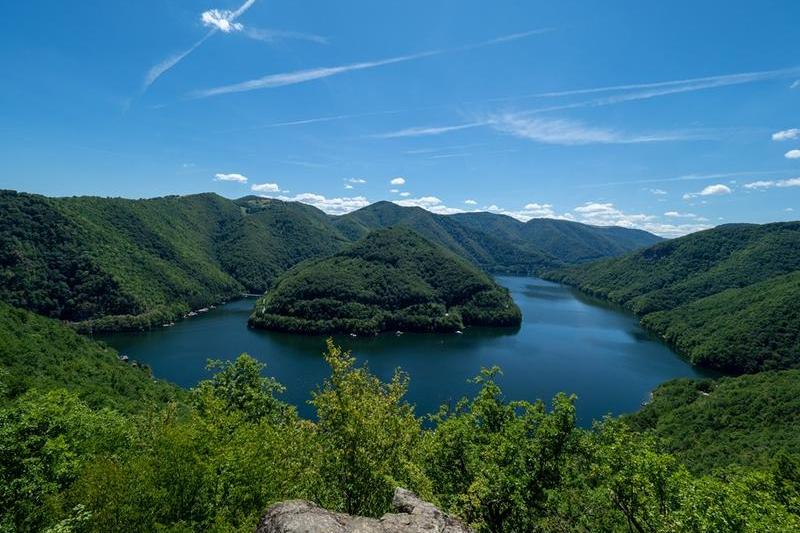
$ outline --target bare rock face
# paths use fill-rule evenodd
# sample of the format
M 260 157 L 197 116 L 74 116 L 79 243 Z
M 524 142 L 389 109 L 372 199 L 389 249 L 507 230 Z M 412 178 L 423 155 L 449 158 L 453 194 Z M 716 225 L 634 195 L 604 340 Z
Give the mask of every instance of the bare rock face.
M 397 513 L 389 513 L 378 519 L 354 516 L 328 511 L 310 502 L 302 500 L 292 500 L 273 505 L 262 518 L 255 533 L 473 533 L 470 528 L 444 513 L 431 504 L 423 501 L 410 491 L 398 487 L 395 491 L 392 504 Z

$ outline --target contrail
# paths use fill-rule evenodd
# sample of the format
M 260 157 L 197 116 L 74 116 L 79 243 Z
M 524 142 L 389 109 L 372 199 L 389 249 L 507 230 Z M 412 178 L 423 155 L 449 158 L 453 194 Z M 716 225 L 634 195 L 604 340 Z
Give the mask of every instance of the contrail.
M 202 38 L 189 48 L 182 52 L 173 55 L 153 66 L 146 74 L 141 92 L 143 93 L 162 75 L 176 65 L 200 46 L 213 35 L 219 31 L 219 28 L 214 27 Z M 236 11 L 232 12 L 230 16 L 227 20 L 231 23 L 243 14 L 254 4 L 256 0 L 246 0 Z

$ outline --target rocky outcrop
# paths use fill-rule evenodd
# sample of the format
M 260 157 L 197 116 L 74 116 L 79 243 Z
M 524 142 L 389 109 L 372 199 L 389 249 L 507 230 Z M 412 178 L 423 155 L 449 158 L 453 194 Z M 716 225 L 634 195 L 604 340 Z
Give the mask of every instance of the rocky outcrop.
M 303 500 L 292 500 L 273 505 L 262 518 L 255 533 L 472 533 L 471 529 L 459 521 L 442 512 L 431 504 L 423 501 L 410 491 L 398 487 L 394 494 L 392 504 L 397 513 L 388 513 L 379 519 L 355 516 L 328 511 L 311 502 Z

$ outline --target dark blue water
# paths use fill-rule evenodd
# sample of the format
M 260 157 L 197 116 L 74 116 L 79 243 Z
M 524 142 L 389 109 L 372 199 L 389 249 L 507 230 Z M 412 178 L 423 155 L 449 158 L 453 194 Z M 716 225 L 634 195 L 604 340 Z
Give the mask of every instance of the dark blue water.
M 499 381 L 508 399 L 549 400 L 559 391 L 578 394 L 578 414 L 582 426 L 607 414 L 618 414 L 637 410 L 653 388 L 671 378 L 709 375 L 691 366 L 641 328 L 634 317 L 596 301 L 590 300 L 563 286 L 533 278 L 499 277 L 497 281 L 510 289 L 524 316 L 521 328 L 513 330 L 468 328 L 463 335 L 451 334 L 387 334 L 369 338 L 336 337 L 337 342 L 354 352 L 360 362 L 367 362 L 372 371 L 387 380 L 398 366 L 411 375 L 408 399 L 416 405 L 418 414 L 434 412 L 440 404 L 473 394 L 476 387 L 466 382 L 483 368 L 498 364 L 505 373 Z M 254 299 L 234 301 L 193 319 L 182 321 L 171 327 L 144 333 L 121 333 L 99 337 L 131 358 L 151 365 L 155 376 L 189 388 L 209 375 L 205 368 L 206 359 L 232 359 L 244 351 L 267 364 L 267 372 L 288 387 L 284 399 L 297 405 L 304 416 L 314 415 L 307 402 L 312 391 L 328 373 L 322 355 L 325 338 L 252 330 L 246 324 Z

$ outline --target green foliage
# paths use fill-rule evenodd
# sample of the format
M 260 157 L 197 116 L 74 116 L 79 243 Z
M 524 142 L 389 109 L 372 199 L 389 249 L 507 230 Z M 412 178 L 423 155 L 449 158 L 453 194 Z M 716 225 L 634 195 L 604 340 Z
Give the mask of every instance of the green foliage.
M 429 242 L 410 230 L 399 227 L 374 232 L 347 249 L 329 258 L 308 262 L 298 266 L 277 281 L 274 289 L 258 302 L 249 323 L 254 326 L 295 332 L 310 333 L 355 332 L 361 334 L 371 334 L 388 330 L 423 331 L 455 331 L 468 325 L 515 326 L 521 322 L 521 313 L 507 291 L 487 276 L 453 254 Z
M 280 202 L 241 200 L 242 205 L 213 194 L 135 200 L 89 197 L 49 198 L 0 190 L 0 300 L 50 316 L 79 323 L 84 331 L 146 329 L 175 319 L 192 309 L 207 306 L 249 290 L 263 292 L 277 275 L 302 260 L 338 250 L 343 239 L 329 223 L 326 215 L 311 207 Z
M 397 224 L 409 227 L 482 268 L 499 271 L 521 272 L 618 254 L 658 239 L 650 234 L 617 228 L 598 228 L 562 221 L 532 221 L 524 224 L 509 217 L 492 215 L 491 229 L 483 226 L 486 218 L 477 213 L 450 217 L 384 202 L 335 218 L 307 205 L 255 197 L 231 201 L 211 193 L 136 200 L 90 197 L 53 198 L 0 190 L 0 300 L 52 317 L 79 323 L 83 331 L 147 329 L 246 291 L 265 292 L 278 276 L 305 259 L 327 257 L 372 230 Z
M 696 380 L 682 379 L 670 381 L 658 387 L 654 392 L 651 401 L 639 412 L 628 418 L 630 425 L 640 431 L 651 430 L 664 441 L 667 449 L 687 464 L 694 472 L 705 472 L 731 465 L 742 465 L 764 469 L 769 468 L 780 451 L 800 455 L 800 384 L 800 370 L 792 370 L 757 374 L 716 380 Z
M 484 371 L 474 382 L 482 386 L 473 401 L 462 400 L 452 411 L 444 408 L 433 418 L 436 428 L 427 435 L 425 463 L 426 470 L 433 482 L 433 490 L 438 500 L 481 530 L 496 532 L 534 530 L 549 504 L 550 492 L 561 484 L 563 470 L 569 456 L 577 451 L 578 431 L 575 426 L 574 398 L 559 395 L 554 399 L 552 412 L 548 413 L 543 402 L 505 402 L 495 379 L 498 369 Z
M 121 415 L 109 410 L 92 410 L 75 395 L 61 389 L 46 393 L 31 392 L 9 407 L 0 411 L 0 506 L 2 513 L 0 520 L 0 531 L 37 531 L 50 522 L 53 516 L 60 513 L 58 503 L 52 500 L 73 483 L 79 476 L 82 468 L 104 453 L 111 453 L 131 442 L 130 425 Z
M 92 341 L 53 320 L 0 303 L 0 405 L 16 398 L 33 389 L 46 390 L 63 387 L 75 391 L 82 400 L 93 407 L 111 407 L 123 412 L 132 412 L 140 409 L 143 404 L 155 403 L 159 404 L 182 395 L 179 389 L 162 382 L 155 383 L 145 367 L 135 368 L 118 360 L 117 352 L 106 346 Z
M 209 362 L 208 369 L 216 371 L 212 379 L 203 381 L 193 392 L 196 407 L 202 413 L 220 410 L 228 412 L 239 412 L 249 420 L 267 419 L 278 422 L 286 420 L 293 413 L 286 404 L 278 400 L 275 396 L 284 392 L 285 388 L 272 378 L 261 376 L 266 365 L 243 353 L 235 362 L 214 360 Z
M 578 263 L 594 259 L 616 256 L 632 250 L 658 242 L 660 238 L 646 232 L 621 228 L 602 228 L 566 221 L 543 219 L 532 219 L 525 224 L 508 216 L 489 213 L 467 213 L 452 215 L 438 215 L 417 207 L 402 207 L 384 200 L 333 220 L 336 227 L 351 240 L 357 240 L 373 230 L 399 226 L 410 228 L 432 242 L 439 244 L 486 270 L 497 272 L 528 273 L 564 264 Z
M 781 453 L 768 469 L 732 468 L 714 473 L 693 474 L 675 457 L 664 452 L 653 434 L 632 431 L 624 421 L 608 419 L 590 431 L 575 428 L 574 398 L 558 395 L 549 410 L 542 402 L 506 402 L 497 382 L 498 369 L 484 370 L 475 382 L 479 389 L 474 398 L 461 400 L 453 409 L 442 407 L 426 428 L 404 398 L 409 378 L 398 372 L 387 384 L 354 363 L 354 357 L 329 342 L 326 357 L 332 374 L 311 397 L 319 418 L 315 421 L 303 420 L 275 397 L 281 387 L 273 380 L 262 376 L 263 367 L 245 355 L 231 363 L 214 364 L 215 374 L 192 391 L 190 405 L 163 404 L 125 415 L 109 409 L 91 407 L 70 391 L 31 391 L 0 408 L 0 531 L 251 531 L 266 508 L 276 501 L 294 498 L 312 499 L 331 509 L 376 516 L 388 510 L 391 491 L 397 485 L 408 487 L 451 513 L 462 516 L 479 532 L 528 531 L 587 531 L 675 533 L 680 531 L 729 532 L 793 531 L 800 527 L 800 465 L 797 457 Z
M 390 382 L 384 384 L 364 367 L 354 368 L 355 359 L 328 340 L 326 358 L 332 373 L 319 390 L 313 393 L 311 403 L 316 409 L 318 417 L 316 428 L 322 451 L 320 471 L 325 488 L 321 500 L 329 507 L 340 509 L 352 514 L 379 516 L 389 509 L 394 488 L 398 486 L 417 488 L 424 487 L 419 465 L 415 464 L 414 458 L 421 435 L 420 421 L 414 416 L 412 407 L 403 398 L 407 389 L 408 377 L 397 371 Z
M 641 316 L 643 324 L 674 345 L 694 363 L 734 372 L 750 372 L 800 366 L 800 330 L 797 326 L 800 311 L 796 303 L 800 293 L 800 222 L 760 225 L 727 225 L 658 244 L 624 257 L 547 273 L 547 278 L 573 285 L 586 292 L 622 305 Z

